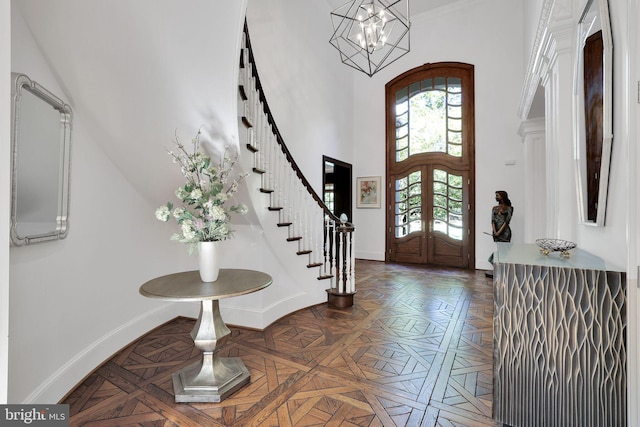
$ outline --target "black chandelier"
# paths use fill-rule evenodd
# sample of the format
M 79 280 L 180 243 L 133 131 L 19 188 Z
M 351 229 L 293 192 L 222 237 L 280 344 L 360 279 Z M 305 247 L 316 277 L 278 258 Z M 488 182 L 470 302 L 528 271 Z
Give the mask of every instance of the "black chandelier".
M 334 32 L 330 42 L 340 53 L 342 62 L 370 76 L 387 66 L 409 52 L 409 0 L 353 0 L 331 12 L 331 16 Z

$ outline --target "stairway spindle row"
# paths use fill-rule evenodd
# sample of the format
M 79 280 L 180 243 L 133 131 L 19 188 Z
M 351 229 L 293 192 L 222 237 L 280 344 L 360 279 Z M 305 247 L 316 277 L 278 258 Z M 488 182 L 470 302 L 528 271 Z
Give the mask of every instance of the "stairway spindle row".
M 354 237 L 355 227 L 350 223 L 343 223 L 331 212 L 313 189 L 296 164 L 280 135 L 262 89 L 253 58 L 248 32 L 245 24 L 240 57 L 239 91 L 241 103 L 239 110 L 241 121 L 247 129 L 246 147 L 253 155 L 254 172 L 260 174 L 261 192 L 270 198 L 269 210 L 278 216 L 277 226 L 287 228 L 287 241 L 297 245 L 296 249 L 297 254 L 307 257 L 307 267 L 319 269 L 318 279 L 329 280 L 330 287 L 327 291 L 330 296 L 348 295 L 352 297 L 355 292 L 355 262 Z

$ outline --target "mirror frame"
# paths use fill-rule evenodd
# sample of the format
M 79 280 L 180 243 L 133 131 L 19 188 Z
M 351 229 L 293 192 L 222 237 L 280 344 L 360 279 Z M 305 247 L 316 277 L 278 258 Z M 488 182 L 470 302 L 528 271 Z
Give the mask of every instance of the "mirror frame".
M 574 117 L 575 153 L 577 180 L 579 220 L 582 225 L 605 226 L 608 186 L 613 136 L 613 107 L 612 103 L 613 81 L 613 43 L 608 4 L 607 0 L 588 0 L 578 23 L 577 48 L 574 75 Z M 602 33 L 603 44 L 602 69 L 603 73 L 602 100 L 602 147 L 597 198 L 597 211 L 595 220 L 589 219 L 588 206 L 588 179 L 587 175 L 586 140 L 587 133 L 585 118 L 584 73 L 584 49 L 587 38 L 593 33 L 592 26 L 597 23 L 598 17 Z
M 71 107 L 59 98 L 24 74 L 12 73 L 12 113 L 11 136 L 12 151 L 11 156 L 11 205 L 10 232 L 11 244 L 18 246 L 66 238 L 68 230 L 70 160 L 72 113 Z M 31 234 L 27 232 L 22 235 L 19 229 L 20 220 L 18 208 L 20 198 L 24 196 L 19 193 L 19 159 L 23 135 L 20 131 L 24 115 L 20 108 L 25 90 L 60 113 L 60 124 L 58 134 L 42 142 L 58 143 L 60 148 L 58 159 L 54 159 L 57 164 L 58 175 L 56 216 L 50 222 L 55 225 L 53 229 Z M 46 161 L 50 159 L 42 158 Z

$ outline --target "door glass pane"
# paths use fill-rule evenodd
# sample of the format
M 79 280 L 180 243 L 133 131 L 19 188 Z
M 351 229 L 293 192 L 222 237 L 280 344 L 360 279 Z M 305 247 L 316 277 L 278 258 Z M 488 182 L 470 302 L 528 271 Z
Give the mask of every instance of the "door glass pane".
M 462 109 L 462 87 L 460 78 L 448 78 L 447 85 L 447 103 L 448 115 L 447 124 L 448 140 L 447 151 L 449 155 L 456 157 L 462 157 L 462 118 L 463 114 Z
M 408 144 L 409 142 L 408 136 L 409 108 L 409 88 L 406 87 L 396 92 L 395 110 L 396 134 L 395 138 L 396 142 L 396 161 L 401 161 L 406 160 L 409 156 Z
M 396 92 L 396 161 L 400 162 L 415 154 L 426 153 L 445 153 L 454 157 L 461 157 L 463 153 L 462 146 L 462 84 L 460 78 L 448 77 L 437 77 L 416 82 Z
M 446 152 L 446 129 L 445 92 L 433 90 L 429 90 L 420 93 L 412 97 L 410 103 L 410 155 L 429 152 Z
M 434 169 L 433 178 L 433 231 L 444 234 L 455 240 L 462 240 L 463 235 L 462 231 L 463 227 L 462 215 L 463 203 L 462 176 L 454 175 L 442 170 Z
M 413 232 L 417 232 L 422 231 L 422 214 L 421 210 L 422 202 L 422 177 L 420 171 L 414 171 L 404 178 L 395 180 L 395 205 L 394 209 L 395 221 L 395 237 L 403 237 Z

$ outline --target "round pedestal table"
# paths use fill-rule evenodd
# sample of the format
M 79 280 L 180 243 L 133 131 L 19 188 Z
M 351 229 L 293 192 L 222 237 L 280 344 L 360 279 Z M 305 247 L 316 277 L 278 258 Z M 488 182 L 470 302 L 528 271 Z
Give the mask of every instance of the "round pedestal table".
M 196 301 L 201 303 L 200 313 L 191 334 L 195 345 L 202 353 L 202 359 L 184 368 L 172 375 L 176 402 L 219 402 L 250 382 L 249 371 L 238 357 L 219 357 L 218 352 L 228 339 L 230 332 L 222 319 L 219 308 L 219 299 L 244 295 L 264 289 L 272 283 L 271 275 L 258 271 L 239 269 L 221 269 L 218 279 L 214 282 L 206 283 L 201 281 L 198 271 L 181 272 L 152 279 L 141 286 L 139 292 L 145 297 L 170 301 Z

